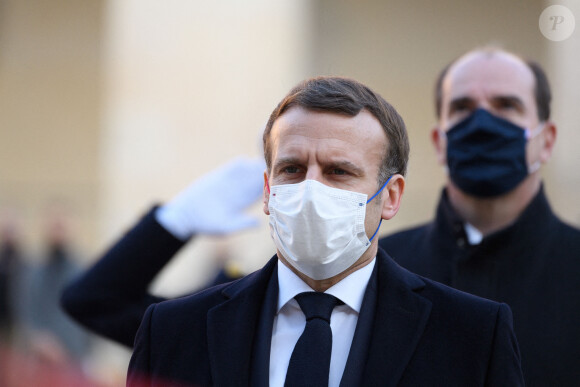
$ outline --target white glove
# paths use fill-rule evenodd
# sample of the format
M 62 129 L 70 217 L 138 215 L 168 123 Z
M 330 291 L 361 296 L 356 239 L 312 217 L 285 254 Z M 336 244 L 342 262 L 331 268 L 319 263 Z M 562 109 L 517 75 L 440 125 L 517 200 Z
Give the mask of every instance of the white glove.
M 259 226 L 258 218 L 244 214 L 244 210 L 261 198 L 263 190 L 263 173 L 265 169 L 265 163 L 262 159 L 243 157 L 239 157 L 214 170 L 196 180 L 169 202 L 158 209 L 155 215 L 158 222 L 168 231 L 178 238 L 185 241 L 194 234 L 226 234 L 247 228 Z

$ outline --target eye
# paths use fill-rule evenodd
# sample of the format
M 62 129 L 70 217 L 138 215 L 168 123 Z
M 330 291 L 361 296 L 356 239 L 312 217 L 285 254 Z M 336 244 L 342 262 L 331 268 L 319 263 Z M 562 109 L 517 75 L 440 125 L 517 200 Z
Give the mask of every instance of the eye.
M 467 115 L 475 109 L 475 105 L 472 99 L 466 98 L 459 98 L 452 101 L 449 106 L 449 115 L 456 117 L 462 117 Z
M 335 175 L 346 175 L 347 173 L 348 172 L 340 168 L 335 168 L 331 170 L 331 173 Z
M 495 109 L 499 112 L 510 112 L 514 111 L 516 112 L 520 112 L 524 111 L 524 106 L 522 101 L 520 98 L 513 96 L 507 96 L 505 97 L 499 97 L 495 99 L 493 105 Z
M 469 110 L 469 108 L 470 108 L 468 104 L 464 102 L 459 102 L 461 103 L 454 104 L 452 107 L 452 112 L 460 112 Z
M 514 109 L 518 106 L 511 101 L 508 101 L 504 100 L 499 103 L 499 109 L 505 110 L 509 110 Z
M 299 172 L 299 168 L 295 166 L 287 166 L 282 169 L 283 174 L 284 173 L 289 174 L 294 174 Z

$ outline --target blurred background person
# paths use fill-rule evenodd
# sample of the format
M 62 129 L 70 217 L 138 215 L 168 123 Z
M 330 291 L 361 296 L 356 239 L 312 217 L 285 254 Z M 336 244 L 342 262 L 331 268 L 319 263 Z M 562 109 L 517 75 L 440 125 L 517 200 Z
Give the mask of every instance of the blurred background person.
M 23 260 L 21 248 L 21 232 L 19 222 L 15 210 L 9 208 L 5 208 L 0 215 L 0 347 L 5 348 L 10 346 L 14 326 L 15 314 L 15 295 L 17 277 Z
M 580 378 L 580 283 L 577 279 L 580 268 L 580 231 L 561 221 L 551 210 L 540 175 L 540 168 L 550 160 L 556 141 L 556 127 L 550 116 L 551 90 L 545 73 L 538 64 L 496 47 L 484 47 L 469 52 L 454 61 L 442 71 L 436 83 L 436 111 L 438 122 L 431 135 L 438 161 L 447 171 L 448 177 L 433 221 L 379 240 L 381 247 L 390 253 L 400 265 L 416 273 L 466 292 L 507 304 L 512 308 L 515 330 L 521 352 L 523 373 L 528 385 L 544 385 L 575 386 Z
M 39 263 L 31 266 L 27 281 L 27 286 L 29 297 L 29 326 L 31 330 L 27 335 L 31 335 L 29 339 L 32 349 L 44 357 L 46 349 L 46 356 L 58 362 L 69 363 L 82 362 L 90 351 L 90 336 L 59 309 L 59 300 L 64 286 L 80 273 L 81 269 L 73 241 L 70 215 L 62 204 L 56 204 L 47 209 L 46 220 L 45 248 Z
M 89 334 L 62 311 L 59 305 L 59 300 L 64 286 L 72 280 L 80 271 L 77 247 L 74 242 L 74 234 L 69 204 L 55 201 L 48 205 L 45 211 L 45 236 L 43 248 L 39 258 L 28 263 L 20 275 L 18 288 L 20 292 L 18 299 L 19 307 L 18 352 L 22 357 L 21 366 L 27 365 L 30 380 L 35 380 L 36 376 L 40 379 L 48 372 L 57 375 L 76 375 L 75 380 L 81 379 L 91 353 L 92 340 Z
M 8 361 L 12 351 L 14 330 L 16 323 L 16 308 L 18 292 L 17 285 L 23 259 L 21 248 L 21 233 L 18 216 L 16 210 L 10 207 L 6 207 L 1 209 L 0 216 L 0 386 L 8 385 L 8 379 L 10 368 Z

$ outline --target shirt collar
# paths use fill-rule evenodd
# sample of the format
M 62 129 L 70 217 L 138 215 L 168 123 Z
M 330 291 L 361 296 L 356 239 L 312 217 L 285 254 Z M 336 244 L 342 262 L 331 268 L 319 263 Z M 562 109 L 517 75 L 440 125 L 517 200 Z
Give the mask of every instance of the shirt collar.
M 519 236 L 531 234 L 538 235 L 544 232 L 549 232 L 550 223 L 545 220 L 554 217 L 544 192 L 544 188 L 542 183 L 538 192 L 514 223 L 504 228 L 482 238 L 478 246 L 488 248 L 505 249 L 505 245 Z M 465 241 L 468 232 L 465 227 L 465 223 L 454 210 L 449 199 L 445 188 L 444 188 L 437 208 L 436 221 L 436 228 L 449 235 L 458 242 L 462 239 Z
M 366 289 L 376 262 L 376 258 L 373 258 L 371 262 L 362 268 L 352 273 L 325 291 L 325 293 L 331 294 L 339 299 L 359 314 Z M 283 263 L 279 261 L 277 266 L 279 287 L 277 312 L 298 294 L 304 292 L 315 291 L 310 287 Z
M 465 221 L 464 226 L 465 232 L 470 245 L 476 245 L 480 244 L 483 238 L 483 234 L 475 227 L 469 223 Z

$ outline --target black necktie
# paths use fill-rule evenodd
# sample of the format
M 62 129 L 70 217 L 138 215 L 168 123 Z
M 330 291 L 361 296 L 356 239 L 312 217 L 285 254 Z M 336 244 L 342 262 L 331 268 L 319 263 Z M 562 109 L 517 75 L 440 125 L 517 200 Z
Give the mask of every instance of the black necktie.
M 330 362 L 332 345 L 332 332 L 330 326 L 330 319 L 333 308 L 343 302 L 331 295 L 318 292 L 305 292 L 294 296 L 306 317 L 306 326 L 295 346 L 291 356 L 285 382 L 285 387 L 306 386 L 328 386 Z

